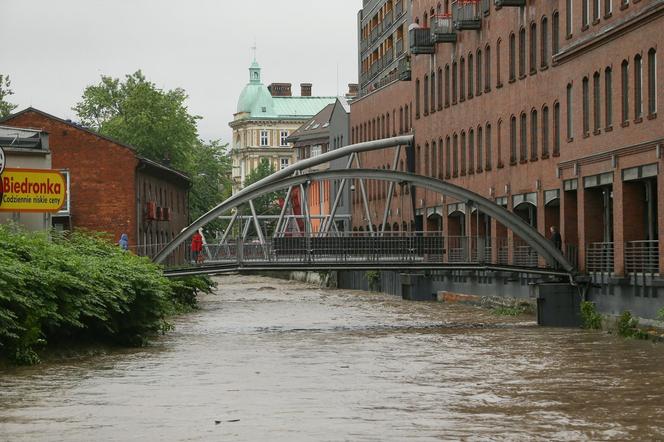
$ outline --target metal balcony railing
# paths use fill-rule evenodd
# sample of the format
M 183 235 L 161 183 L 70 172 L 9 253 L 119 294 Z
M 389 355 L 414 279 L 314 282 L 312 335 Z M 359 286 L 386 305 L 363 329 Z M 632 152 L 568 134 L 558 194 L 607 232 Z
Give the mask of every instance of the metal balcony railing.
M 526 5 L 526 0 L 495 0 L 495 6 L 498 7 L 521 7 Z
M 654 274 L 659 273 L 659 241 L 655 240 L 644 240 L 640 241 L 630 241 L 625 244 L 625 268 L 628 273 L 635 273 Z
M 612 273 L 614 270 L 614 242 L 594 242 L 596 243 L 591 243 L 586 246 L 586 272 L 595 272 Z
M 512 257 L 513 255 L 513 264 L 518 266 L 531 267 L 538 267 L 538 255 L 533 248 L 520 239 L 515 238 L 513 242 Z
M 476 30 L 481 28 L 481 14 L 479 0 L 455 0 L 452 4 L 452 12 L 454 25 L 457 30 Z
M 360 50 L 363 52 L 367 50 L 368 46 L 368 41 L 365 39 L 361 39 L 360 46 Z
M 456 42 L 457 36 L 452 17 L 450 14 L 439 14 L 431 18 L 431 30 L 433 43 Z
M 509 264 L 509 243 L 507 238 L 497 238 L 497 258 L 498 264 L 505 265 Z
M 410 59 L 407 55 L 399 60 L 398 69 L 398 74 L 399 80 L 404 81 L 411 81 L 411 68 Z
M 394 17 L 397 18 L 403 13 L 403 1 L 398 1 L 395 3 L 394 12 Z
M 393 48 L 391 47 L 389 48 L 388 48 L 383 58 L 384 58 L 384 65 L 387 66 L 394 61 L 394 55 Z
M 416 28 L 409 31 L 410 46 L 410 50 L 412 54 L 434 54 L 434 44 L 431 37 L 431 32 L 429 28 Z
M 392 25 L 394 21 L 394 17 L 393 10 L 389 10 L 384 17 L 383 24 L 384 22 L 384 29 L 386 29 Z
M 397 40 L 395 45 L 396 51 L 397 56 L 398 56 L 404 52 L 404 44 L 403 39 L 398 39 L 400 40 Z

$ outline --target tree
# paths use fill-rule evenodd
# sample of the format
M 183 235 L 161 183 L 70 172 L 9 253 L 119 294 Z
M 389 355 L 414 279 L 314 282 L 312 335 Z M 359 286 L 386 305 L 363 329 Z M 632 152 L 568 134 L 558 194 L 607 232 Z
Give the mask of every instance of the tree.
M 167 91 L 157 88 L 155 84 L 147 80 L 140 70 L 130 75 L 126 75 L 124 81 L 103 75 L 99 84 L 86 87 L 81 101 L 73 107 L 83 125 L 105 135 L 136 147 L 139 154 L 159 162 L 170 162 L 175 168 L 185 171 L 191 171 L 195 146 L 199 143 L 197 128 L 197 122 L 201 117 L 189 114 L 185 102 L 188 97 L 184 90 L 179 88 Z
M 279 191 L 263 195 L 254 199 L 253 202 L 257 215 L 274 215 L 280 213 L 280 208 L 278 204 L 278 199 L 284 197 L 285 191 Z M 272 163 L 267 158 L 262 158 L 258 166 L 248 174 L 243 185 L 246 187 L 276 172 Z
M 3 118 L 9 115 L 17 106 L 17 105 L 5 101 L 5 98 L 14 94 L 10 88 L 11 82 L 8 75 L 0 74 L 0 118 Z

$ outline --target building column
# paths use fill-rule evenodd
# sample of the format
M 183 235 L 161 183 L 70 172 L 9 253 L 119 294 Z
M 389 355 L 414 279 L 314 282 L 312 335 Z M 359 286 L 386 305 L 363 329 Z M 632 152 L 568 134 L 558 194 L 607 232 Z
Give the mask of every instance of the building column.
M 658 224 L 659 257 L 659 274 L 664 276 L 664 177 L 662 177 L 662 171 L 657 177 L 657 202 Z M 660 170 L 663 163 L 660 160 Z
M 614 255 L 614 271 L 616 275 L 621 276 L 625 274 L 624 254 L 626 237 L 624 218 L 625 220 L 626 211 L 631 204 L 630 201 L 633 197 L 629 190 L 622 181 L 618 170 L 617 178 L 614 177 L 613 192 L 613 239 L 614 247 L 613 251 Z M 626 218 L 629 218 L 629 213 Z

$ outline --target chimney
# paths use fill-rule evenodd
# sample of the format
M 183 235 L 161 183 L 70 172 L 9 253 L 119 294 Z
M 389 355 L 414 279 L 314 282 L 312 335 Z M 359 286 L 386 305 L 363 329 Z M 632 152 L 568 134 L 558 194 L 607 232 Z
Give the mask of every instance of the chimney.
M 302 83 L 300 84 L 301 88 L 301 96 L 304 97 L 311 97 L 312 95 L 312 84 L 310 83 Z
M 346 95 L 346 98 L 356 98 L 358 95 L 359 89 L 359 85 L 355 83 L 352 83 L 348 84 L 348 91 Z
M 273 97 L 287 97 L 292 96 L 291 87 L 291 83 L 273 83 L 268 86 L 268 89 Z

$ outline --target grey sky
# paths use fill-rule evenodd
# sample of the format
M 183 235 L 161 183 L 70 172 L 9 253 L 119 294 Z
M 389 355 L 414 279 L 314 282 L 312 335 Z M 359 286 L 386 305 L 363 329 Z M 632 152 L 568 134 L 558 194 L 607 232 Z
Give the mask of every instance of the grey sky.
M 189 112 L 203 116 L 198 129 L 204 139 L 218 138 L 229 142 L 231 131 L 227 124 L 232 118 L 239 94 L 248 80 L 248 68 L 251 61 L 251 47 L 256 39 L 264 83 L 291 82 L 295 93 L 299 95 L 299 82 L 312 82 L 314 95 L 333 95 L 345 93 L 347 83 L 357 81 L 356 16 L 362 0 L 243 0 L 0 0 L 0 15 L 3 19 L 0 28 L 0 73 L 9 74 L 15 94 L 9 99 L 21 109 L 30 105 L 63 118 L 76 118 L 71 108 L 79 100 L 86 85 L 98 82 L 101 74 L 117 77 L 142 69 L 148 79 L 165 89 L 182 87 L 189 93 Z M 337 87 L 337 62 L 340 73 Z

